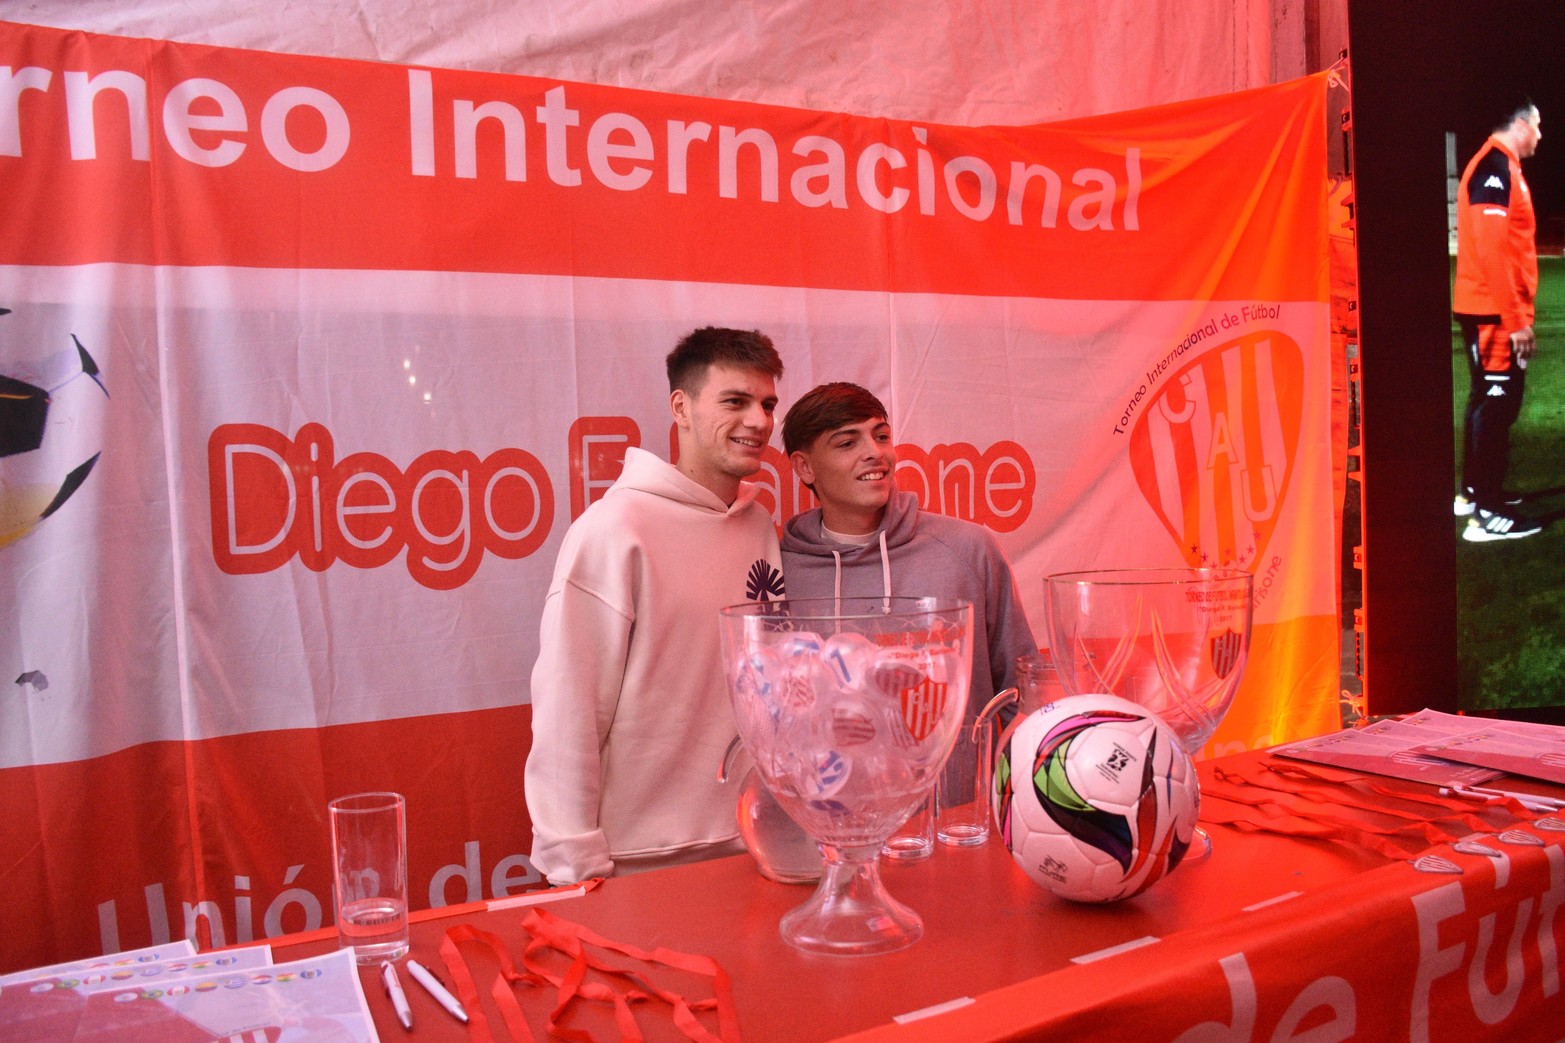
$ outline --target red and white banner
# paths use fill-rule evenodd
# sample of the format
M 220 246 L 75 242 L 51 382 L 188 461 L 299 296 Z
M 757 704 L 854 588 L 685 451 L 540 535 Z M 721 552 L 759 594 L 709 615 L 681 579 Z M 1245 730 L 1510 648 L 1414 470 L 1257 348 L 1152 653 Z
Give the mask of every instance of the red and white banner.
M 504 895 L 537 883 L 521 786 L 538 613 L 562 532 L 615 477 L 626 446 L 670 447 L 662 357 L 686 331 L 708 323 L 766 330 L 783 352 L 782 408 L 821 380 L 857 380 L 887 401 L 899 443 L 899 480 L 931 509 L 989 525 L 1011 553 L 1039 642 L 1046 641 L 1041 578 L 1051 571 L 1109 566 L 1229 563 L 1256 573 L 1256 636 L 1243 687 L 1211 750 L 1250 749 L 1337 725 L 1336 467 L 1343 458 L 1328 339 L 1324 78 L 1119 115 L 1024 127 L 964 127 L 869 118 L 545 80 L 133 40 L 0 23 L 0 383 L 0 851 L 8 914 L 0 970 L 185 935 L 229 943 L 330 922 L 324 803 L 355 789 L 395 789 L 408 795 L 413 895 L 420 906 Z M 758 478 L 779 524 L 810 501 L 775 446 Z
M 1559 951 L 1565 936 L 1559 912 L 1565 899 L 1565 850 L 1546 834 L 1538 846 L 1487 843 L 1493 857 L 1452 856 L 1463 863 L 1457 874 L 1421 873 L 1406 861 L 1249 909 L 1208 925 L 1126 946 L 1125 950 L 989 992 L 948 1013 L 852 1035 L 853 1043 L 910 1043 L 959 1039 L 1093 1039 L 1111 1025 L 1113 1036 L 1179 1043 L 1236 1043 L 1251 1040 L 1404 1040 L 1422 1043 L 1484 1039 L 1556 1041 L 1565 1018 Z

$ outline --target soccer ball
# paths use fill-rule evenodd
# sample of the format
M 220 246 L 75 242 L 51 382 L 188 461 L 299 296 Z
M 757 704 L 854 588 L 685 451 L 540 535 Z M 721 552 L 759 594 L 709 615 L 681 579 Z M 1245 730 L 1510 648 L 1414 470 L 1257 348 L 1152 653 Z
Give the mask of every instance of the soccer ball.
M 1018 721 L 997 760 L 995 810 L 999 831 L 1014 859 L 1028 876 L 1058 896 L 1080 902 L 1110 902 L 1140 893 L 1175 868 L 1188 850 L 1198 817 L 1199 789 L 1194 763 L 1178 744 L 1174 732 L 1149 710 L 1111 694 L 1089 694 L 1058 699 Z
M 0 549 L 28 534 L 44 519 L 52 515 L 83 485 L 98 459 L 108 398 L 96 361 L 73 334 L 64 343 L 18 351 L 9 343 L 0 348 Z

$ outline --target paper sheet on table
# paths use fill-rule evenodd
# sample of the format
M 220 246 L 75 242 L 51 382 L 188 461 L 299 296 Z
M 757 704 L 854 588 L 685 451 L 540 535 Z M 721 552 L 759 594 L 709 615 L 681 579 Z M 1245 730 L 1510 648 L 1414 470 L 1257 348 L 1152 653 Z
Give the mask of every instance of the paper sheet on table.
M 1565 785 L 1565 729 L 1555 725 L 1507 721 L 1484 721 L 1480 726 L 1466 733 L 1416 747 L 1414 752 Z
M 361 986 L 352 950 L 340 949 L 327 955 L 238 972 L 172 979 L 150 989 L 112 989 L 90 994 L 74 1039 L 98 1043 L 200 1043 L 240 1035 L 273 1043 L 378 1043 L 378 1037 Z
M 56 976 L 64 977 L 80 972 L 84 973 L 95 969 L 121 966 L 129 964 L 144 964 L 192 956 L 197 952 L 194 944 L 186 938 L 175 942 L 138 949 L 42 966 L 0 975 L 0 987 L 17 982 L 36 980 L 43 977 Z
M 1480 784 L 1498 777 L 1502 772 L 1420 752 L 1421 747 L 1471 733 L 1476 727 L 1473 719 L 1426 709 L 1402 719 L 1380 721 L 1361 729 L 1349 729 L 1276 747 L 1272 752 L 1291 758 L 1440 786 Z
M 130 959 L 108 958 L 68 965 L 64 971 L 0 984 L 0 1039 L 65 1040 L 73 1039 L 91 993 L 107 990 L 155 989 L 175 980 L 204 975 L 223 975 L 271 966 L 272 959 L 269 945 L 200 955 L 179 955 L 172 959 L 147 961 L 148 950 Z M 36 975 L 54 968 L 38 968 L 16 976 Z M 164 946 L 158 952 L 173 952 L 172 947 Z

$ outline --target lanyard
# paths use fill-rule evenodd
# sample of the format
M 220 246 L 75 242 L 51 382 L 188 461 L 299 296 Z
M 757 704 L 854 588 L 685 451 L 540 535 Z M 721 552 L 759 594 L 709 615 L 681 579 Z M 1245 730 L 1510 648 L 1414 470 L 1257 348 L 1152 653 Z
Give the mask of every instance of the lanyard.
M 1203 785 L 1203 795 L 1253 810 L 1245 813 L 1204 806 L 1202 817 L 1248 832 L 1267 832 L 1331 840 L 1366 848 L 1396 860 L 1405 860 L 1433 845 L 1454 842 L 1473 832 L 1500 833 L 1513 823 L 1494 824 L 1483 811 L 1499 808 L 1525 820 L 1533 817 L 1521 803 L 1506 797 L 1482 806 L 1460 798 L 1445 798 L 1428 791 L 1394 787 L 1352 776 L 1329 775 L 1297 765 L 1242 761 L 1234 765 L 1214 765 L 1210 782 Z M 1416 811 L 1365 796 L 1364 792 L 1420 807 Z M 1353 810 L 1372 812 L 1380 821 L 1353 814 Z
M 643 1038 L 630 1005 L 657 998 L 670 1006 L 674 1023 L 686 1038 L 701 1043 L 738 1043 L 739 1035 L 730 982 L 725 971 L 710 957 L 682 953 L 661 947 L 647 950 L 605 938 L 577 924 L 537 908 L 526 913 L 521 924 L 528 936 L 522 957 L 523 970 L 519 972 L 503 939 L 469 924 L 450 928 L 441 943 L 441 957 L 470 1016 L 469 1035 L 479 1043 L 495 1041 L 479 1002 L 478 990 L 460 946 L 477 943 L 493 951 L 500 969 L 490 993 L 512 1038 L 520 1043 L 536 1043 L 514 991 L 514 986 L 555 987 L 555 1001 L 546 1022 L 549 1035 L 579 1043 L 592 1043 L 590 1033 L 563 1025 L 576 1001 L 612 1003 L 621 1041 L 639 1041 Z M 616 966 L 592 950 L 602 949 L 646 964 L 661 965 L 713 979 L 713 997 L 692 1001 L 680 993 L 657 986 L 639 969 Z M 701 1023 L 695 1012 L 716 1010 L 720 1033 L 715 1036 Z M 548 970 L 550 952 L 563 955 L 569 962 L 562 974 Z M 623 988 L 602 980 L 603 976 L 624 981 Z M 600 972 L 590 980 L 588 970 Z

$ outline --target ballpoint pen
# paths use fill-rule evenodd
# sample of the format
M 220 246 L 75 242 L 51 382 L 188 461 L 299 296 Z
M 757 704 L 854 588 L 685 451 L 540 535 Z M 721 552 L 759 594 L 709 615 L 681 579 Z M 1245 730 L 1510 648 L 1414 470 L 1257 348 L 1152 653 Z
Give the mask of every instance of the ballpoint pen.
M 405 964 L 413 978 L 446 1010 L 464 1024 L 468 1022 L 468 1015 L 460 1001 L 454 996 L 432 972 L 414 960 L 408 959 Z
M 1558 802 L 1550 798 L 1539 797 L 1529 794 L 1507 791 L 1479 789 L 1458 784 L 1448 787 L 1441 787 L 1439 793 L 1444 796 L 1462 797 L 1484 803 L 1493 803 L 1506 799 L 1515 800 L 1530 811 L 1541 812 L 1560 810 Z
M 1547 795 L 1513 791 L 1476 785 L 1459 785 L 1455 788 L 1477 794 L 1488 795 L 1519 800 L 1525 803 L 1541 805 L 1558 810 L 1565 807 L 1565 800 Z
M 382 980 L 398 1018 L 405 1030 L 412 1030 L 412 1017 L 411 1010 L 397 974 L 394 964 L 389 961 L 382 963 Z

